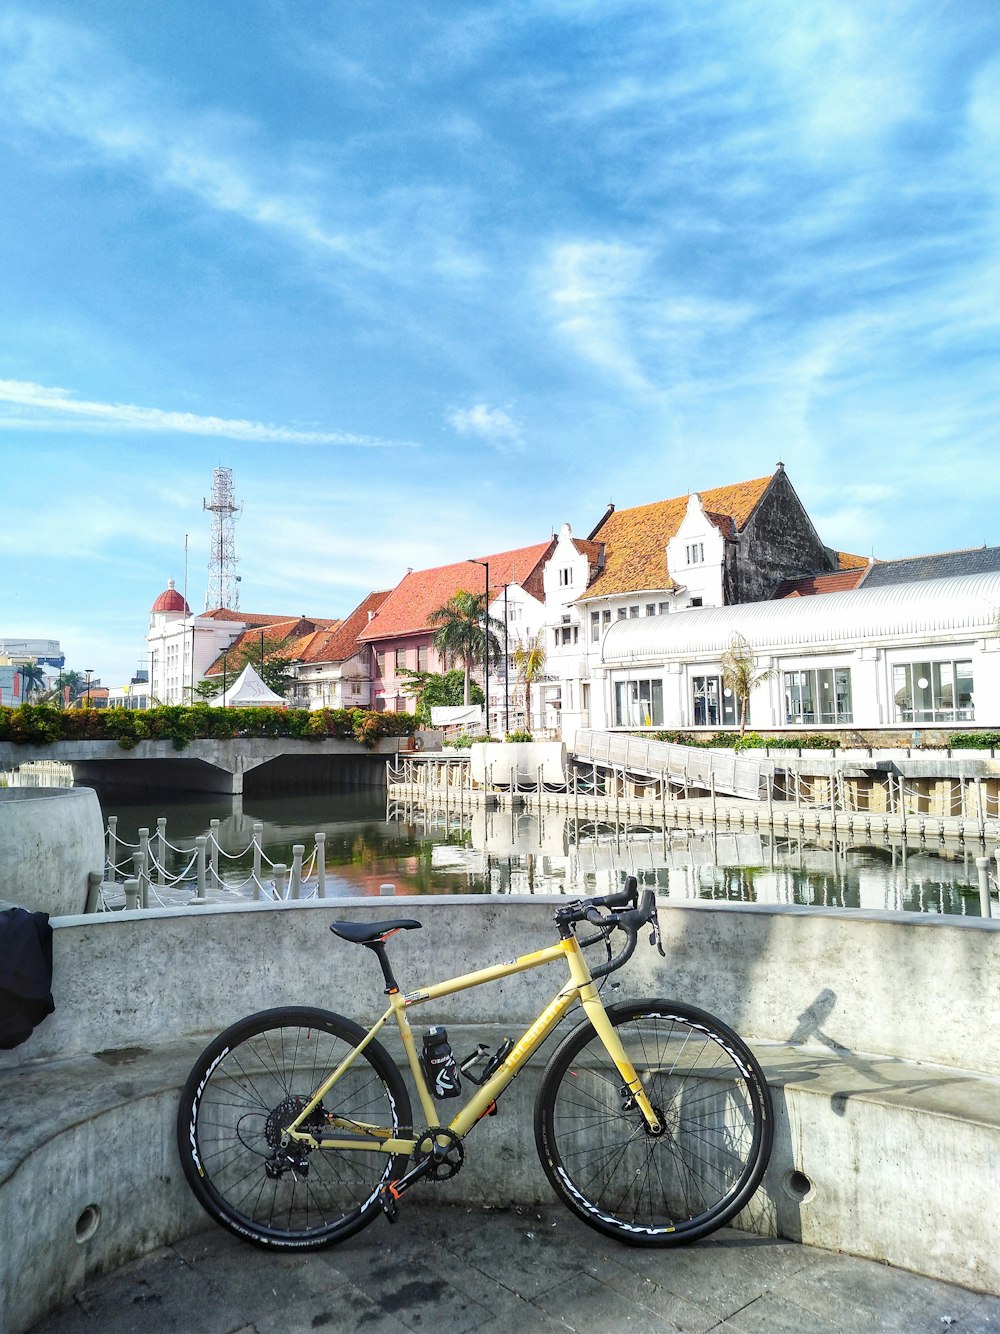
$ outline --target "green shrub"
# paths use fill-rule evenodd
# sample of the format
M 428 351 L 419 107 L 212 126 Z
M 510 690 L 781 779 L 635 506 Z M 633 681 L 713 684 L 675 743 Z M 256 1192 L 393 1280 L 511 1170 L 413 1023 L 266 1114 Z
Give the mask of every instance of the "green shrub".
M 533 736 L 531 732 L 525 729 L 518 729 L 507 733 L 505 738 L 507 742 L 513 743 L 526 742 L 533 742 Z
M 1000 732 L 992 731 L 977 733 L 954 733 L 949 736 L 948 743 L 952 749 L 990 749 L 1000 747 Z

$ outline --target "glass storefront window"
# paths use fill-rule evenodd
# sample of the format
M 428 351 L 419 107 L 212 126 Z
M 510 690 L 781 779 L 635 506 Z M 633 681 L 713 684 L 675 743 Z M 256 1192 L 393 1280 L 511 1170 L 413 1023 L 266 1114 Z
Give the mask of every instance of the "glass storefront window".
M 719 676 L 693 676 L 692 681 L 693 725 L 702 726 L 737 725 L 737 701 L 732 691 L 724 687 Z M 749 721 L 749 709 L 746 720 Z
M 895 664 L 892 669 L 892 685 L 897 721 L 920 723 L 970 721 L 974 720 L 974 705 L 972 663 L 968 660 Z
M 785 717 L 786 724 L 828 724 L 849 723 L 853 721 L 851 674 L 849 668 L 830 667 L 789 671 L 783 672 Z
M 661 679 L 620 681 L 615 683 L 615 726 L 640 727 L 663 726 L 663 684 Z

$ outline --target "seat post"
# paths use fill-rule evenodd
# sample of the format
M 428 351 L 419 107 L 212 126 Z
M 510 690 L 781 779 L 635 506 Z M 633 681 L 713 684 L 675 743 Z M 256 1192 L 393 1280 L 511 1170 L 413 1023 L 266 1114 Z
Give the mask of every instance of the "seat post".
M 364 946 L 375 954 L 381 967 L 386 985 L 385 994 L 390 995 L 397 993 L 399 989 L 387 956 L 384 939 L 379 938 L 373 941 L 363 942 Z

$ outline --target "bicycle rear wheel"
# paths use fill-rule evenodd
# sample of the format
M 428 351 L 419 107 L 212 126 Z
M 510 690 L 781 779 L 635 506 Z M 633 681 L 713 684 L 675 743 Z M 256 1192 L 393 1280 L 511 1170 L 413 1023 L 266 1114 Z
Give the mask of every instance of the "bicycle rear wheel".
M 572 1031 L 555 1052 L 544 1073 L 535 1106 L 535 1141 L 544 1171 L 560 1199 L 585 1222 L 601 1232 L 636 1245 L 669 1246 L 693 1241 L 724 1225 L 744 1207 L 760 1183 L 770 1155 L 773 1131 L 771 1098 L 759 1065 L 743 1041 L 723 1023 L 697 1008 L 662 1000 L 612 1005 L 606 1010 L 662 1123 L 662 1132 L 654 1136 L 594 1028 L 587 1021 Z
M 184 1173 L 197 1199 L 213 1219 L 242 1238 L 272 1249 L 310 1249 L 345 1239 L 370 1222 L 379 1213 L 381 1187 L 403 1172 L 408 1157 L 362 1149 L 345 1151 L 294 1146 L 279 1154 L 281 1130 L 298 1114 L 322 1082 L 366 1035 L 362 1028 L 341 1016 L 306 1007 L 285 1007 L 255 1014 L 231 1026 L 212 1042 L 194 1065 L 181 1096 L 177 1124 L 178 1146 Z M 382 1045 L 373 1040 L 325 1097 L 311 1118 L 311 1129 L 317 1134 L 335 1115 L 342 1130 L 344 1121 L 409 1135 L 412 1121 L 409 1099 L 399 1072 Z

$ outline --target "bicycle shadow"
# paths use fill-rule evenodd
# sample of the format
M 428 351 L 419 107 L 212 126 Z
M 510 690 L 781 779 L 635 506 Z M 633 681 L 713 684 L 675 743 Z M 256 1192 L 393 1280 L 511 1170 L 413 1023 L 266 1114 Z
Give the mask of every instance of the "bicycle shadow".
M 921 1094 L 977 1082 L 964 1072 L 922 1068 L 902 1059 L 859 1054 L 835 1038 L 829 1030 L 839 1001 L 835 992 L 825 987 L 800 1015 L 783 1048 L 777 1048 L 771 1061 L 758 1049 L 772 1095 L 775 1115 L 772 1156 L 764 1190 L 745 1209 L 745 1225 L 760 1231 L 773 1231 L 792 1240 L 802 1241 L 801 1207 L 813 1198 L 815 1188 L 805 1169 L 801 1110 L 792 1106 L 793 1092 L 815 1083 L 825 1086 L 815 1094 L 825 1100 L 836 1117 L 845 1118 L 852 1098 L 875 1098 L 903 1106 L 915 1103 Z M 845 1134 L 858 1133 L 845 1125 Z

